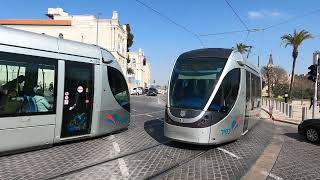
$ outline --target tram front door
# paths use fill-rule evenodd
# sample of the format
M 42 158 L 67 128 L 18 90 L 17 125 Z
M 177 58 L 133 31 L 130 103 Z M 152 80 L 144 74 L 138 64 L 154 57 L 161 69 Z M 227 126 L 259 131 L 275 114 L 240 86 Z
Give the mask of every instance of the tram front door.
M 61 133 L 61 137 L 64 138 L 83 135 L 90 134 L 91 130 L 92 111 L 93 99 L 93 91 L 94 87 L 93 82 L 93 76 L 94 68 L 93 64 L 86 63 L 72 62 L 65 61 L 65 73 L 64 98 L 62 126 Z

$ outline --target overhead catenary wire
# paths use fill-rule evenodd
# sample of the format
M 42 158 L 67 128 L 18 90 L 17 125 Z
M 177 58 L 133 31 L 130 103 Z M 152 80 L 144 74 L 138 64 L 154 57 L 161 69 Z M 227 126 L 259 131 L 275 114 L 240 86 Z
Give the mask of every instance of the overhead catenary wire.
M 309 12 L 299 15 L 298 15 L 283 21 L 276 24 L 271 25 L 263 28 L 260 29 L 262 30 L 266 30 L 272 28 L 288 23 L 292 21 L 294 21 L 298 19 L 303 18 L 310 15 L 320 12 L 320 8 L 312 11 L 310 11 Z
M 225 1 L 227 4 L 231 9 L 238 19 L 248 32 L 250 31 L 247 25 L 246 26 L 246 22 L 245 24 L 244 22 L 235 10 L 228 1 L 229 0 L 225 0 Z
M 226 0 L 225 1 L 230 8 L 233 12 L 240 22 L 245 28 L 247 33 L 246 35 L 245 42 L 246 43 L 250 34 L 250 32 L 253 30 L 250 30 L 246 23 L 245 23 L 233 7 L 229 2 L 230 1 Z
M 200 43 L 203 48 L 205 46 L 203 41 L 201 40 L 200 36 L 196 33 L 192 31 L 186 27 L 178 23 L 170 18 L 164 14 L 155 9 L 143 2 L 139 0 L 135 0 L 136 2 L 152 11 L 161 17 L 165 19 L 178 27 L 182 29 L 190 34 L 192 34 Z
M 236 31 L 231 31 L 221 32 L 213 33 L 203 34 L 199 34 L 199 36 L 211 36 L 218 35 L 231 34 L 245 32 L 249 31 L 247 30 L 234 30 Z
M 250 31 L 250 33 L 255 32 L 265 32 L 263 31 L 268 30 L 287 23 L 294 21 L 298 19 L 304 18 L 313 14 L 318 13 L 320 12 L 320 9 L 316 9 L 300 15 L 298 15 L 288 19 L 275 24 L 263 27 L 264 28 L 247 29 L 231 31 L 220 32 L 212 33 L 203 34 L 199 34 L 199 36 L 212 36 L 228 34 L 232 34 L 239 33 L 243 32 Z

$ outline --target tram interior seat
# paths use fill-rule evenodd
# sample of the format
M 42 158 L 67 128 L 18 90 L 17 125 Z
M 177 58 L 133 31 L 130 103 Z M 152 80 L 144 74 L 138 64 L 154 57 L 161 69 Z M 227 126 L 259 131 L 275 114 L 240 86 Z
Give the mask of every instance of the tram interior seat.
M 24 95 L 24 104 L 23 108 L 25 112 L 29 113 L 30 112 L 38 112 L 38 110 L 34 97 Z

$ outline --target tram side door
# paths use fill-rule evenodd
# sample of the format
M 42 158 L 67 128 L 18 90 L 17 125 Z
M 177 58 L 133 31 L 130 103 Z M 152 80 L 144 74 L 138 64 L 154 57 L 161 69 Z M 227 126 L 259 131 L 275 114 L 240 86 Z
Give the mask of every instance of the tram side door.
M 251 100 L 251 81 L 250 72 L 246 71 L 246 101 L 245 116 L 243 130 L 243 132 L 247 131 L 248 127 L 249 119 L 251 115 L 251 102 L 250 104 Z
M 93 107 L 94 73 L 94 65 L 87 63 L 75 62 L 65 61 L 65 83 L 64 87 L 63 116 L 62 122 L 61 137 L 64 138 L 83 135 L 90 134 L 91 130 L 92 112 Z

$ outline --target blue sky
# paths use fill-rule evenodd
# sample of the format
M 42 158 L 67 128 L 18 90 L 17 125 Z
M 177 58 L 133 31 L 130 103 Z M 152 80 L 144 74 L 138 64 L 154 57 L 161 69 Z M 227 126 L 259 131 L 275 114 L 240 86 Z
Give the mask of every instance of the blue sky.
M 55 0 L 27 0 L 21 1 L 15 0 L 11 0 L 4 3 L 0 8 L 0 19 L 44 19 L 48 7 L 60 7 L 65 9 L 69 13 L 74 15 L 81 14 L 93 14 L 102 13 L 102 18 L 110 18 L 113 10 L 117 10 L 119 14 L 121 23 L 129 23 L 135 36 L 134 44 L 131 50 L 136 50 L 140 47 L 144 49 L 145 54 L 152 64 L 152 74 L 157 83 L 162 84 L 167 83 L 173 65 L 177 57 L 183 52 L 201 47 L 199 41 L 191 35 L 165 20 L 139 4 L 133 0 Z M 247 44 L 254 46 L 250 59 L 252 63 L 257 64 L 257 55 L 260 55 L 261 64 L 267 64 L 269 53 L 273 53 L 274 63 L 284 68 L 291 73 L 292 58 L 291 57 L 291 47 L 285 48 L 281 45 L 280 36 L 286 33 L 292 33 L 294 29 L 300 30 L 305 29 L 309 31 L 317 37 L 307 41 L 300 48 L 296 69 L 296 73 L 307 73 L 307 67 L 312 63 L 312 53 L 316 50 L 320 50 L 320 28 L 319 23 L 320 11 L 314 14 L 262 32 L 252 33 L 248 36 Z M 245 29 L 235 16 L 224 0 L 152 0 L 140 0 L 166 15 L 175 21 L 185 26 L 192 31 L 199 34 L 203 34 L 239 30 Z M 310 0 L 306 1 L 294 0 L 228 0 L 237 11 L 249 28 L 262 28 L 317 9 L 320 4 L 320 0 Z M 224 35 L 201 37 L 207 47 L 220 47 L 231 48 L 238 42 L 244 42 L 246 38 L 246 33 L 237 33 Z

